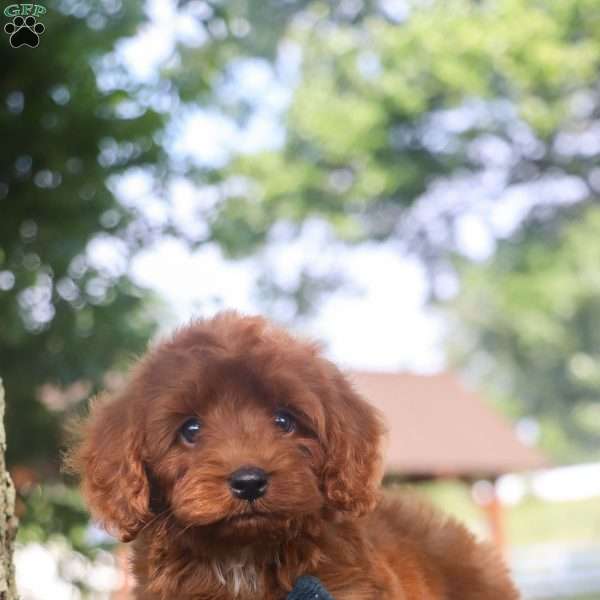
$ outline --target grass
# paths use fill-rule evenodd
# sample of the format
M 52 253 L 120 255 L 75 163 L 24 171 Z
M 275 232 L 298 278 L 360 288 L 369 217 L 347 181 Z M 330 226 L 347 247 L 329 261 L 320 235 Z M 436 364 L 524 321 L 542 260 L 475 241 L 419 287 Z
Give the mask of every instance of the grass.
M 547 542 L 570 543 L 587 543 L 600 542 L 600 502 L 597 498 L 585 500 L 556 503 L 549 503 L 530 498 L 516 506 L 509 508 L 506 513 L 508 538 L 514 545 L 531 544 Z

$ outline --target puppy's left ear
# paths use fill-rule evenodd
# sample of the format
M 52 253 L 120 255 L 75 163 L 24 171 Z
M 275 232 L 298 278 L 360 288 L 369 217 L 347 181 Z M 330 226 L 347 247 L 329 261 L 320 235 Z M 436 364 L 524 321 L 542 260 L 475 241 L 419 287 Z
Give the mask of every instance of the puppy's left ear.
M 335 368 L 334 378 L 335 396 L 324 406 L 326 415 L 326 437 L 324 441 L 326 457 L 322 475 L 322 486 L 329 505 L 334 509 L 347 512 L 355 516 L 359 516 L 372 510 L 377 502 L 379 487 L 383 473 L 382 464 L 382 440 L 385 430 L 382 419 L 377 411 L 355 391 L 339 370 Z

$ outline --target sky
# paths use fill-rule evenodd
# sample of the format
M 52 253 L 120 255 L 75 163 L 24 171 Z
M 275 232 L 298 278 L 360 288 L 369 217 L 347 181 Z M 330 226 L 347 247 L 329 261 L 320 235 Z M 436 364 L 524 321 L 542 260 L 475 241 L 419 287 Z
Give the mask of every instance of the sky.
M 301 333 L 324 341 L 328 356 L 345 367 L 380 370 L 406 369 L 427 372 L 439 370 L 443 365 L 442 342 L 443 322 L 425 306 L 426 281 L 423 270 L 416 261 L 402 257 L 391 249 L 368 246 L 348 251 L 338 262 L 349 273 L 358 289 L 352 293 L 344 291 L 328 296 Z M 218 249 L 210 246 L 198 251 L 191 251 L 180 241 L 169 237 L 137 256 L 132 266 L 135 280 L 160 292 L 171 308 L 176 323 L 184 323 L 195 316 L 211 314 L 220 308 L 232 308 L 247 313 L 260 312 L 260 307 L 253 298 L 253 286 L 257 270 L 251 260 L 229 263 L 222 258 Z

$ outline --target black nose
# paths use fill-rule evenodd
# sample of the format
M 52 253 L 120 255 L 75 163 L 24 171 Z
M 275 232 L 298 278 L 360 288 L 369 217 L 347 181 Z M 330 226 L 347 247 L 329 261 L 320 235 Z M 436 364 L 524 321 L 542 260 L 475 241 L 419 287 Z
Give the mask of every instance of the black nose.
M 230 478 L 230 487 L 234 496 L 243 500 L 252 501 L 261 497 L 265 494 L 268 484 L 268 476 L 264 470 L 256 467 L 243 467 L 233 472 Z

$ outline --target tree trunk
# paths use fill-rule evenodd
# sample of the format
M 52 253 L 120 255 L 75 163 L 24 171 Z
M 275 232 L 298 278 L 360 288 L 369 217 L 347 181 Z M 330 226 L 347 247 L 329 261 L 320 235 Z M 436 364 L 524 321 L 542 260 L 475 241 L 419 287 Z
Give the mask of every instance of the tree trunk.
M 5 459 L 6 439 L 4 427 L 4 419 L 5 405 L 4 392 L 1 379 L 0 380 L 0 600 L 17 600 L 13 560 L 13 546 L 17 525 L 17 520 L 14 514 L 14 508 L 15 492 L 9 475 L 6 470 Z

